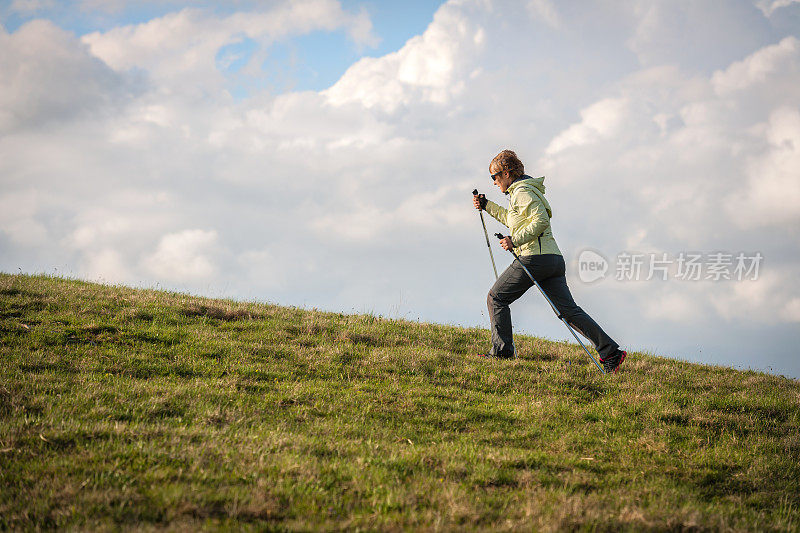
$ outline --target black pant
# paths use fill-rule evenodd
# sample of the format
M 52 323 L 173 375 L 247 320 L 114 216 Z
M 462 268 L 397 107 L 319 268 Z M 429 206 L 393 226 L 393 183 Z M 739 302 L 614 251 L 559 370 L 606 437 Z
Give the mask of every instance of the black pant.
M 620 346 L 607 335 L 595 321 L 574 302 L 566 282 L 564 258 L 557 254 L 521 256 L 521 260 L 568 323 L 579 333 L 588 339 L 593 345 L 602 359 L 614 353 Z M 491 354 L 503 356 L 513 355 L 515 351 L 513 341 L 511 315 L 509 305 L 523 295 L 534 284 L 516 259 L 512 264 L 504 271 L 488 293 L 487 304 L 491 323 L 492 345 Z

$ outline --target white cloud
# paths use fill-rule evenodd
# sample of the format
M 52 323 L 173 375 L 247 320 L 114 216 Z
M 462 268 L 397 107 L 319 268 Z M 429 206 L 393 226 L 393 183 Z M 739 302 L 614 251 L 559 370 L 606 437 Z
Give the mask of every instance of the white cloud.
M 57 121 L 66 121 L 90 114 L 98 114 L 109 111 L 125 100 L 135 90 L 135 84 L 111 70 L 101 61 L 91 55 L 86 47 L 77 42 L 73 35 L 60 29 L 50 22 L 43 20 L 35 20 L 24 25 L 11 35 L 0 31 L 0 79 L 4 80 L 0 87 L 0 133 L 21 127 L 29 128 Z
M 132 277 L 132 275 L 121 253 L 116 250 L 109 248 L 94 250 L 88 251 L 82 269 L 81 274 L 89 279 L 107 283 L 135 283 L 136 279 Z
M 788 7 L 793 4 L 800 3 L 800 0 L 759 0 L 756 4 L 759 9 L 763 12 L 765 16 L 769 17 L 776 11 L 782 8 Z
M 771 227 L 795 227 L 800 221 L 800 108 L 779 108 L 772 112 L 764 129 L 763 138 L 768 142 L 768 148 L 762 153 L 749 159 L 746 166 L 748 179 L 746 186 L 729 196 L 725 204 L 731 218 L 740 227 L 746 228 L 754 226 Z
M 248 250 L 237 256 L 237 265 L 246 275 L 249 284 L 262 290 L 272 291 L 290 289 L 289 284 L 290 272 L 280 252 L 268 250 Z
M 398 51 L 381 58 L 364 58 L 351 67 L 336 84 L 323 93 L 331 104 L 339 106 L 351 103 L 358 103 L 368 108 L 375 108 L 388 112 L 395 112 L 400 106 L 423 102 L 444 104 L 461 91 L 469 78 L 469 66 L 484 45 L 485 31 L 482 26 L 466 16 L 454 2 L 443 6 L 435 13 L 434 21 L 422 35 L 412 38 Z
M 628 46 L 636 55 L 641 65 L 645 67 L 668 64 L 681 65 L 702 72 L 709 72 L 722 67 L 764 45 L 771 39 L 769 25 L 755 6 L 750 2 L 727 2 L 724 6 L 716 2 L 694 2 L 687 4 L 666 0 L 638 0 L 632 3 L 635 16 L 633 20 L 634 29 L 627 41 Z
M 105 221 L 101 225 L 89 224 L 80 226 L 72 233 L 70 241 L 76 248 L 85 249 L 94 247 L 100 235 L 110 235 L 114 237 L 118 237 L 130 231 L 135 225 L 135 220 L 115 216 Z
M 785 305 L 784 312 L 789 320 L 791 321 L 800 323 L 800 298 L 793 298 Z
M 680 324 L 690 321 L 696 321 L 703 318 L 703 313 L 709 310 L 698 304 L 698 290 L 675 290 L 675 287 L 665 287 L 660 290 L 649 294 L 647 298 L 642 298 L 642 309 L 650 320 L 667 321 Z
M 774 323 L 778 322 L 795 323 L 800 321 L 793 311 L 797 297 L 797 292 L 786 289 L 792 286 L 792 280 L 795 272 L 787 272 L 776 266 L 764 269 L 757 282 L 733 283 L 725 290 L 708 290 L 702 295 L 704 299 L 711 302 L 717 313 L 731 321 L 742 320 L 751 323 Z
M 550 26 L 554 28 L 559 28 L 561 24 L 557 9 L 551 0 L 529 0 L 527 6 L 528 10 L 534 18 L 541 18 Z
M 46 227 L 36 219 L 39 209 L 39 193 L 34 189 L 22 190 L 24 191 L 6 193 L 0 196 L 0 232 L 4 233 L 16 244 L 27 247 L 39 246 L 48 242 L 48 233 Z
M 144 265 L 154 274 L 162 279 L 179 282 L 207 280 L 216 272 L 212 257 L 216 252 L 218 232 L 196 229 L 167 234 L 161 239 L 155 252 L 144 260 Z
M 421 235 L 457 230 L 475 216 L 464 208 L 459 202 L 453 202 L 452 197 L 456 191 L 453 186 L 445 186 L 423 193 L 410 194 L 406 197 L 398 199 L 395 206 L 388 210 L 382 209 L 374 204 L 355 202 L 331 213 L 325 213 L 312 219 L 311 226 L 320 237 L 326 239 L 342 239 L 346 241 L 365 243 L 385 235 L 396 235 L 408 232 Z
M 712 80 L 715 91 L 721 95 L 727 95 L 736 91 L 753 88 L 763 90 L 775 81 L 776 74 L 784 77 L 794 73 L 795 83 L 800 72 L 800 40 L 794 37 L 786 37 L 777 44 L 765 47 L 742 60 L 734 62 L 727 69 L 713 73 Z M 792 86 L 782 87 L 791 90 Z
M 97 205 L 84 207 L 72 220 L 73 229 L 61 242 L 66 246 L 77 251 L 86 251 L 103 247 L 112 247 L 121 242 L 126 243 L 126 248 L 143 248 L 149 245 L 157 238 L 165 225 L 169 224 L 170 220 L 158 211 L 175 204 L 166 193 L 160 192 L 143 193 L 124 189 L 116 192 L 104 191 L 105 197 Z
M 96 56 L 118 71 L 145 70 L 156 83 L 202 96 L 222 89 L 223 76 L 216 66 L 216 54 L 225 45 L 240 42 L 243 37 L 255 40 L 262 48 L 262 53 L 254 54 L 252 61 L 258 71 L 265 52 L 272 43 L 278 40 L 319 30 L 328 31 L 344 29 L 353 41 L 360 45 L 376 45 L 377 39 L 372 31 L 371 21 L 365 11 L 354 14 L 344 11 L 337 0 L 296 0 L 279 2 L 266 9 L 234 13 L 220 18 L 209 10 L 188 8 L 140 24 L 117 27 L 105 32 L 95 32 L 85 35 L 82 39 Z
M 546 150 L 546 154 L 554 154 L 571 147 L 589 144 L 602 139 L 612 137 L 620 133 L 620 128 L 625 125 L 625 119 L 628 103 L 625 98 L 606 98 L 580 111 L 582 121 L 572 126 L 554 138 Z

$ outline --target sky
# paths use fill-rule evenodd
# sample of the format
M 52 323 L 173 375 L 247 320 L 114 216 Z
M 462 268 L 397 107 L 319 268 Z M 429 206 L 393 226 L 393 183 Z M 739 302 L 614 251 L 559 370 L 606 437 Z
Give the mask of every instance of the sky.
M 530 176 L 544 176 L 553 232 L 567 263 L 569 284 L 577 302 L 624 348 L 701 363 L 756 369 L 800 379 L 800 245 L 800 2 L 796 0 L 636 1 L 467 0 L 394 2 L 346 0 L 247 1 L 3 0 L 0 13 L 0 271 L 42 273 L 141 287 L 153 287 L 218 297 L 467 326 L 488 327 L 485 299 L 494 277 L 471 191 L 476 187 L 497 203 L 508 201 L 488 180 L 488 163 L 501 149 L 515 149 Z M 531 291 L 511 307 L 516 331 L 558 340 L 573 340 L 539 294 Z M 513 258 L 493 243 L 494 260 L 504 269 Z M 490 233 L 506 229 L 490 218 Z

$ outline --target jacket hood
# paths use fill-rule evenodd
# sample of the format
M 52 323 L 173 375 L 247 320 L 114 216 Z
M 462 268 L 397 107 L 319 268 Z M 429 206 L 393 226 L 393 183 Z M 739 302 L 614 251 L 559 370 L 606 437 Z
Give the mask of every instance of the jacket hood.
M 520 179 L 516 181 L 509 187 L 509 191 L 513 188 L 519 187 L 528 189 L 537 196 L 542 202 L 548 214 L 548 216 L 552 218 L 552 210 L 548 202 L 544 197 L 545 189 L 544 181 L 545 177 L 543 176 L 536 178 L 531 177 L 527 175 L 523 175 Z
M 545 194 L 544 176 L 536 178 L 527 175 L 523 175 L 523 176 L 514 182 L 512 184 L 509 189 L 515 188 L 519 186 L 524 186 L 533 187 L 537 189 L 541 194 Z M 508 190 L 505 194 L 509 194 Z
M 545 177 L 543 176 L 536 178 L 531 177 L 527 176 L 523 176 L 523 180 L 528 182 L 537 189 L 543 194 L 545 193 L 545 188 L 544 181 Z

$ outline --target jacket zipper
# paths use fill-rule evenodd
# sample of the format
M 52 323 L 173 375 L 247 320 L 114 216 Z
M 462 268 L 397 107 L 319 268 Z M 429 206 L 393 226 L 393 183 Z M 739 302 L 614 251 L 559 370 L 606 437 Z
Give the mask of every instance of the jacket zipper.
M 542 253 L 541 238 L 541 234 L 538 238 L 538 240 L 540 251 L 540 256 Z

